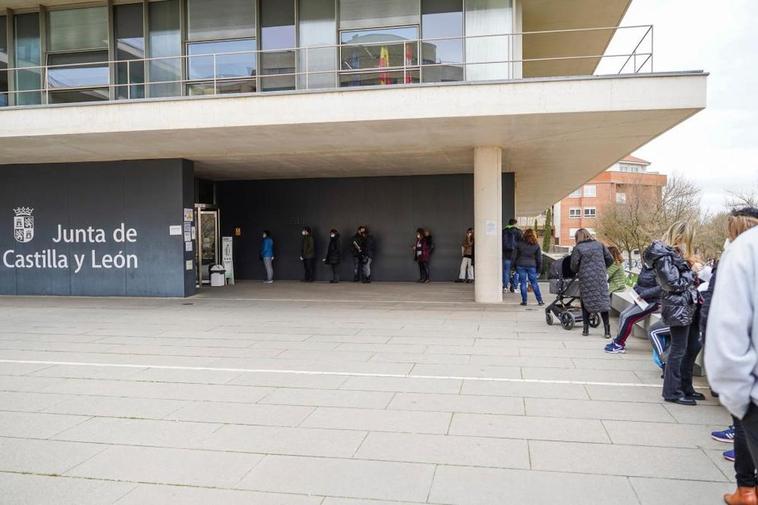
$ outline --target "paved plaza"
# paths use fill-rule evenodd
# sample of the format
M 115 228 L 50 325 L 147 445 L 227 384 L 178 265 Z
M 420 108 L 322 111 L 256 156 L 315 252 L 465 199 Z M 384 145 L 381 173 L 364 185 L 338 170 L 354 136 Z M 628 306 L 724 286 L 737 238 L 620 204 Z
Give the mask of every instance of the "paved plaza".
M 632 338 L 626 355 L 605 355 L 599 329 L 590 336 L 545 325 L 544 314 L 537 306 L 520 307 L 514 294 L 497 306 L 474 305 L 471 285 L 359 284 L 245 283 L 185 299 L 0 298 L 0 502 L 4 505 L 177 505 L 407 505 L 427 503 L 445 505 L 678 505 L 720 504 L 722 494 L 733 489 L 733 470 L 720 454 L 730 446 L 710 440 L 709 432 L 729 425 L 727 413 L 713 401 L 692 407 L 664 404 L 660 398 L 660 373 L 652 363 L 647 342 Z

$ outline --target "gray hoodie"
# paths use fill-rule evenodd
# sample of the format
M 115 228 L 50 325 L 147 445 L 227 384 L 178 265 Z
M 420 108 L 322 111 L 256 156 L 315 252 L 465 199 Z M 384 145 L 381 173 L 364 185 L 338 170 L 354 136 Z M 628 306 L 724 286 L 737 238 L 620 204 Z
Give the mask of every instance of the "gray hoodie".
M 747 412 L 751 402 L 758 405 L 758 303 L 758 226 L 741 234 L 725 251 L 720 262 L 708 320 L 705 356 L 705 364 L 711 388 L 718 393 L 721 403 L 736 417 L 742 419 Z

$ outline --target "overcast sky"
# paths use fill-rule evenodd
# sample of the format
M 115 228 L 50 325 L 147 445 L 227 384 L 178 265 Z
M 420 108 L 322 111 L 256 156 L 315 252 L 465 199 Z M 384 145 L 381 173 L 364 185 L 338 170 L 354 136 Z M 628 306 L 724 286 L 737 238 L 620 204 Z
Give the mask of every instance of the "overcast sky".
M 669 174 L 679 173 L 696 182 L 702 189 L 702 206 L 712 211 L 721 209 L 729 191 L 752 191 L 758 194 L 758 0 L 729 0 L 718 2 L 702 0 L 633 0 L 622 25 L 653 24 L 655 40 L 655 71 L 704 70 L 709 72 L 707 109 L 633 153 L 653 163 L 651 169 Z

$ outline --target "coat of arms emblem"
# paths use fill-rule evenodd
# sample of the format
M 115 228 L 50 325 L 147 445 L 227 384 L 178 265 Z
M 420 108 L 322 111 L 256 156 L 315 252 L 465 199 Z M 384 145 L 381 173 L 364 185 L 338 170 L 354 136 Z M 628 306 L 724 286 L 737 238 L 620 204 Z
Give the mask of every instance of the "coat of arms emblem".
M 14 237 L 18 243 L 28 243 L 34 238 L 34 220 L 33 213 L 34 209 L 26 207 L 21 207 L 14 209 L 15 216 L 14 217 Z

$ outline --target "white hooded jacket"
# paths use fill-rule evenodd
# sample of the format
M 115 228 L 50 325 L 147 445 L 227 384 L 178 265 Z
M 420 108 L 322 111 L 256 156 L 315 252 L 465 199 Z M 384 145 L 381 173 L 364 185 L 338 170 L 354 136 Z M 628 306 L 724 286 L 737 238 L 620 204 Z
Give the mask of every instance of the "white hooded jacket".
M 708 317 L 705 366 L 711 388 L 719 394 L 720 401 L 736 418 L 743 419 L 751 403 L 758 405 L 758 226 L 741 234 L 724 253 L 719 264 L 714 293 Z

